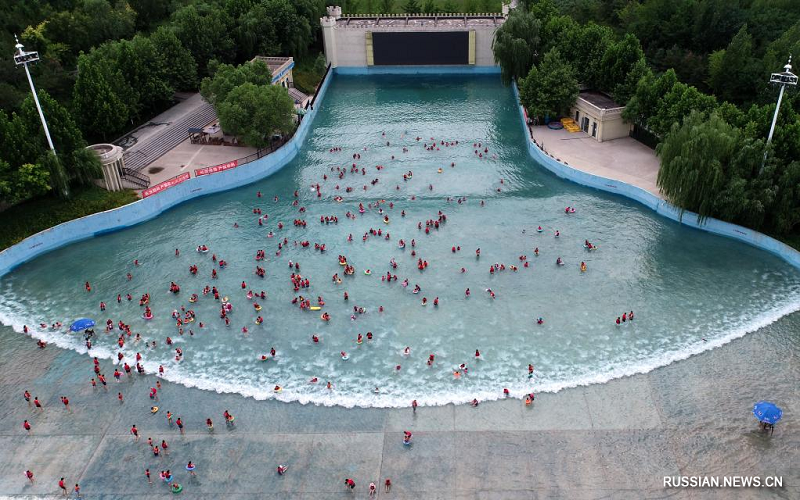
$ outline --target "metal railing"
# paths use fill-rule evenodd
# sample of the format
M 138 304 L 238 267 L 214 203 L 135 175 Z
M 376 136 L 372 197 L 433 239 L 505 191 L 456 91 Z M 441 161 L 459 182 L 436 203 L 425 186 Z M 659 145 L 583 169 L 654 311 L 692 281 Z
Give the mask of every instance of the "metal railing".
M 147 189 L 150 185 L 150 179 L 147 175 L 134 170 L 132 170 L 126 167 L 121 168 L 122 178 L 126 180 L 132 184 L 138 186 L 142 189 Z
M 293 136 L 293 135 L 283 136 L 271 142 L 269 147 L 258 149 L 255 153 L 230 161 L 236 161 L 239 166 L 255 161 L 272 153 L 287 143 Z M 150 181 L 149 177 L 126 168 L 123 168 L 123 177 L 133 183 L 148 183 L 142 189 L 149 187 Z M 310 106 L 313 110 L 313 105 L 323 84 L 330 73 L 331 64 L 329 63 L 323 76 L 318 85 L 312 98 L 306 105 L 306 110 Z M 301 123 L 304 115 L 298 115 L 299 121 Z
M 306 106 L 306 110 L 310 106 L 312 110 L 320 89 L 324 83 L 326 78 L 327 78 L 331 68 L 331 63 L 328 63 L 324 74 L 320 82 L 315 90 L 314 95 Z

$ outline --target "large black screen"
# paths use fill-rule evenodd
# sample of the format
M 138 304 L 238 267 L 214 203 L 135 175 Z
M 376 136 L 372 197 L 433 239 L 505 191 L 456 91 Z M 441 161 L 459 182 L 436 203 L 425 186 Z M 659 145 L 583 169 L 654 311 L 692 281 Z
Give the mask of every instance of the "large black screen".
M 458 32 L 372 32 L 374 65 L 469 65 L 469 32 L 465 31 Z

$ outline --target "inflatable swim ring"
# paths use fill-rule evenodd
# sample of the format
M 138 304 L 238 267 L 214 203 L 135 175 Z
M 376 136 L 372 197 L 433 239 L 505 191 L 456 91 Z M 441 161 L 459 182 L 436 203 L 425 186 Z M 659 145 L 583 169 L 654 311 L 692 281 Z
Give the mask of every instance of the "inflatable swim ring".
M 254 309 L 257 311 L 259 311 L 263 308 L 259 305 L 255 305 L 257 306 L 254 306 Z
M 151 413 L 154 414 L 158 412 L 159 408 L 158 406 L 154 406 L 152 407 L 151 408 Z
M 371 271 L 369 270 L 365 270 L 364 273 L 366 275 L 371 275 Z
M 342 282 L 342 280 L 341 279 L 337 279 L 336 282 L 337 284 L 341 284 Z
M 311 306 L 310 305 L 309 310 L 314 311 L 322 310 L 320 306 Z
M 197 300 L 198 299 L 190 298 L 189 301 L 191 303 L 195 303 Z
M 274 393 L 278 393 L 282 392 L 282 387 L 278 386 L 276 386 L 273 390 Z
M 342 360 L 348 360 L 349 358 L 349 356 L 345 355 L 346 356 L 341 356 Z
M 347 265 L 347 261 L 339 261 L 339 265 L 341 266 L 345 266 Z
M 153 319 L 153 315 L 152 314 L 148 316 L 149 315 L 143 314 L 142 316 L 144 320 L 149 320 Z
M 172 493 L 177 494 L 181 492 L 182 490 L 182 486 L 180 485 L 175 485 L 171 487 L 171 489 Z

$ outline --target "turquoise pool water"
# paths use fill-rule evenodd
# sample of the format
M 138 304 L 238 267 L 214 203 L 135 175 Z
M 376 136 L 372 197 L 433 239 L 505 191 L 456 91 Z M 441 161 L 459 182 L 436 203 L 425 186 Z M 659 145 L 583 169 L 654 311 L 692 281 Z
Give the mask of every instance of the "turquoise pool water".
M 123 321 L 144 339 L 137 344 L 128 336 L 122 349 L 117 349 L 118 328 L 108 333 L 97 327 L 90 354 L 115 358 L 120 350 L 131 364 L 139 351 L 147 370 L 164 366 L 166 378 L 189 385 L 261 398 L 352 406 L 404 406 L 416 398 L 422 406 L 500 398 L 505 387 L 514 396 L 596 382 L 652 369 L 724 343 L 800 308 L 800 273 L 773 256 L 740 243 L 679 226 L 631 202 L 561 181 L 543 170 L 528 156 L 511 89 L 503 88 L 496 77 L 337 77 L 332 83 L 301 154 L 281 172 L 254 185 L 188 202 L 145 224 L 62 248 L 24 265 L 1 279 L 0 321 L 20 331 L 26 323 L 34 336 L 86 353 L 83 336 L 32 326 L 89 317 L 101 323 Z M 205 285 L 216 286 L 233 307 L 228 328 L 219 317 L 220 302 L 201 292 Z M 182 307 L 195 310 L 196 318 L 180 336 L 171 312 Z M 288 261 L 299 264 L 311 287 L 294 292 Z M 301 311 L 291 300 L 299 295 L 326 301 L 322 311 Z M 150 292 L 153 320 L 143 320 L 138 298 Z M 268 294 L 257 313 L 245 294 L 250 289 Z M 428 234 L 417 225 L 439 217 L 440 210 L 448 219 Z M 354 276 L 345 276 L 336 256 L 344 254 L 355 269 Z M 614 318 L 633 309 L 636 321 L 617 327 Z M 338 216 L 338 224 L 320 224 L 320 216 Z M 223 270 L 212 262 L 212 253 L 229 263 Z M 170 280 L 182 286 L 179 294 L 168 293 Z M 399 279 L 390 283 L 380 279 L 388 270 Z M 264 279 L 254 275 L 256 264 L 267 270 Z M 424 271 L 417 270 L 418 257 L 430 263 Z M 505 270 L 489 274 L 492 264 L 504 264 Z M 599 247 L 591 253 L 584 248 L 584 239 Z M 264 262 L 254 260 L 259 248 L 267 253 Z M 209 246 L 207 255 L 194 251 L 201 243 Z M 183 361 L 175 361 L 175 347 L 183 349 Z M 276 357 L 260 361 L 274 346 Z M 267 216 L 260 227 L 255 209 Z M 329 322 L 319 320 L 323 310 L 332 316 Z M 294 219 L 306 220 L 306 227 L 295 227 Z M 315 243 L 326 245 L 325 253 L 314 250 Z M 382 233 L 362 239 L 371 228 Z M 336 272 L 343 278 L 340 285 L 331 280 Z M 439 149 L 427 150 L 434 137 Z M 354 305 L 367 311 L 353 314 Z

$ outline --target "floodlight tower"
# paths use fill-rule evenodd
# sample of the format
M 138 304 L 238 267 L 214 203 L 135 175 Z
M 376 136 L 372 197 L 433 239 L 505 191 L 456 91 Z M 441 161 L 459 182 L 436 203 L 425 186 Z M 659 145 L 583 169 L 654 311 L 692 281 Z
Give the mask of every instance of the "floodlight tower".
M 770 82 L 772 84 L 780 85 L 780 89 L 776 108 L 767 140 L 767 145 L 771 142 L 773 135 L 782 99 L 786 86 L 796 86 L 798 83 L 798 77 L 791 72 L 792 67 L 791 62 L 791 54 L 787 63 L 784 67 L 784 72 L 778 73 L 771 73 Z
M 30 86 L 34 101 L 36 105 L 44 130 L 49 146 L 55 156 L 56 153 L 49 131 L 34 85 L 31 75 L 29 71 L 28 64 L 39 60 L 38 52 L 27 52 L 23 50 L 23 45 L 19 41 L 15 35 L 16 46 L 17 52 L 14 56 L 14 61 L 17 66 L 22 65 L 24 67 Z

